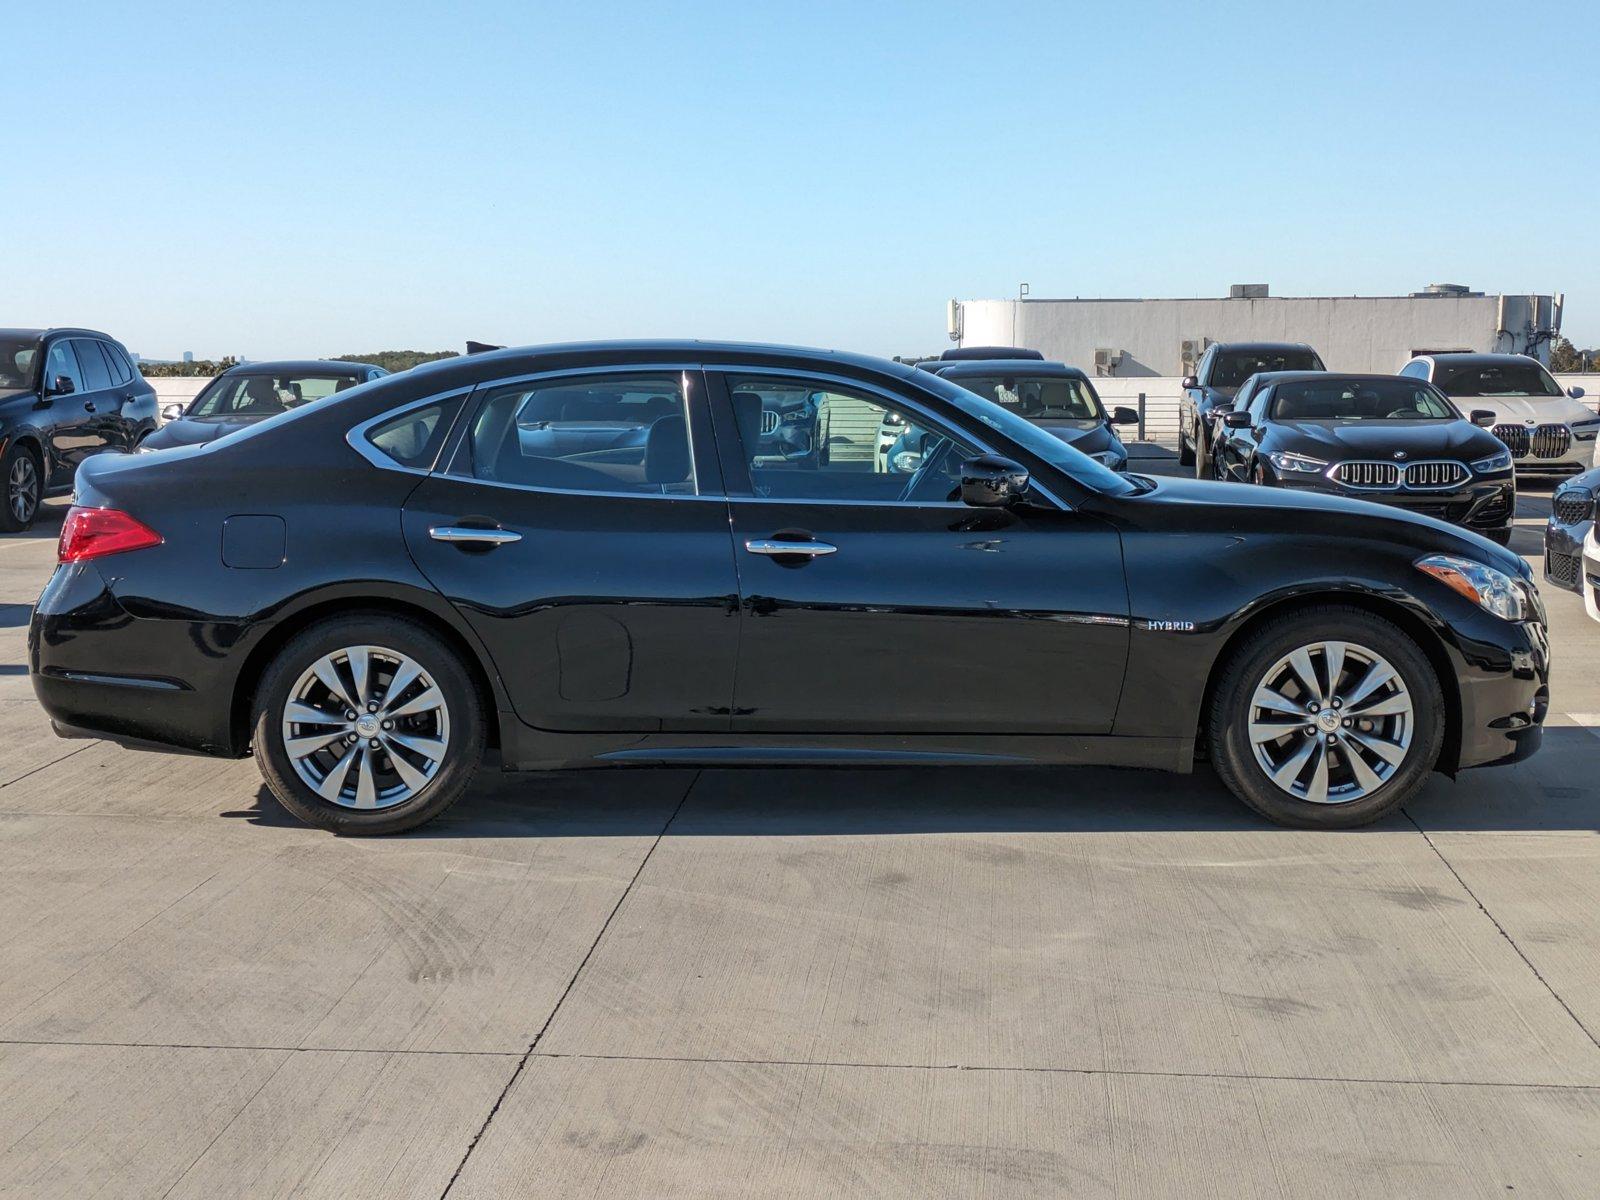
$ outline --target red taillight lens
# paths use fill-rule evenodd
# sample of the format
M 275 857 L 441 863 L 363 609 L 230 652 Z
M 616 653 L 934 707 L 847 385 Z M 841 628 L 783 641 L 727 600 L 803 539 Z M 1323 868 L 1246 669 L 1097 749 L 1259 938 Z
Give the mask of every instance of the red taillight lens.
M 58 561 L 64 563 L 77 562 L 112 554 L 160 545 L 164 539 L 137 519 L 119 510 L 72 506 L 63 522 L 58 545 Z

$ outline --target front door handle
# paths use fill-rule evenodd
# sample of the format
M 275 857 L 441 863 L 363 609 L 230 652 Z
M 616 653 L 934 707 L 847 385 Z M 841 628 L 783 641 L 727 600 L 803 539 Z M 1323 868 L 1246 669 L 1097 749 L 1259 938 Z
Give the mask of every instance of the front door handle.
M 456 526 L 438 526 L 429 528 L 429 536 L 436 541 L 459 544 L 473 544 L 491 547 L 521 541 L 522 534 L 516 532 L 497 528 L 466 527 Z
M 91 413 L 97 412 L 97 408 L 93 402 L 87 401 L 84 404 L 84 408 L 86 412 Z
M 745 549 L 751 553 L 766 556 L 799 556 L 814 558 L 833 554 L 837 552 L 837 546 L 817 541 L 801 541 L 770 539 L 752 539 L 745 542 Z

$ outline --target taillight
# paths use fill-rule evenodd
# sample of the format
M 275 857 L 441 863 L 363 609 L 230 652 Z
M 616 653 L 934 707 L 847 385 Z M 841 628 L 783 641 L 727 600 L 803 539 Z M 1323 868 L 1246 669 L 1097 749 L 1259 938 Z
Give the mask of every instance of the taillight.
M 77 562 L 112 554 L 160 545 L 164 538 L 130 515 L 119 510 L 72 506 L 63 523 L 58 544 L 58 561 L 64 563 Z

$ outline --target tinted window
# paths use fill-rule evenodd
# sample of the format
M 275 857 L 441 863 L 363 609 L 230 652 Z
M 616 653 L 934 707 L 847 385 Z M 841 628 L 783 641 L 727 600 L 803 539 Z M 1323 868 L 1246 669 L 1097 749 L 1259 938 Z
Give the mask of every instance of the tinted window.
M 52 342 L 47 353 L 45 368 L 45 382 L 47 387 L 54 391 L 58 377 L 67 376 L 72 382 L 74 391 L 85 391 L 82 373 L 75 355 L 68 340 L 63 339 Z
M 872 394 L 799 378 L 729 375 L 728 381 L 745 463 L 755 495 L 819 501 L 944 502 L 958 484 L 960 463 L 976 453 L 969 443 L 935 429 L 920 415 Z
M 1396 378 L 1379 380 L 1337 380 L 1280 383 L 1273 394 L 1272 415 L 1276 420 L 1344 421 L 1399 419 L 1412 420 L 1454 420 L 1459 418 L 1445 399 L 1425 383 Z
M 0 337 L 0 389 L 33 387 L 39 359 L 39 345 L 36 339 L 22 339 L 11 337 Z
M 1229 349 L 1216 351 L 1207 383 L 1216 387 L 1238 387 L 1250 376 L 1259 372 L 1282 371 L 1324 370 L 1323 364 L 1314 351 L 1304 349 L 1262 350 Z
M 414 409 L 376 425 L 367 432 L 367 439 L 372 445 L 399 465 L 420 469 L 431 469 L 461 402 L 460 397 L 452 397 L 432 404 Z
M 134 373 L 131 364 L 118 346 L 105 342 L 101 342 L 100 347 L 112 372 L 113 377 L 116 383 L 121 384 L 129 382 L 133 377 Z
M 73 344 L 82 373 L 84 390 L 96 391 L 112 387 L 112 378 L 110 370 L 100 350 L 98 342 L 90 339 L 74 339 Z
M 1037 419 L 1051 418 L 1092 420 L 1101 418 L 1105 414 L 1087 381 L 1071 377 L 1011 375 L 975 376 L 959 375 L 950 380 L 972 392 L 1026 418 Z
M 1445 363 L 1437 364 L 1435 383 L 1449 396 L 1471 397 L 1518 396 L 1558 396 L 1563 394 L 1560 388 L 1539 363 L 1530 359 L 1523 362 L 1502 362 L 1460 365 Z
M 191 407 L 187 415 L 194 417 L 259 417 L 268 416 L 323 399 L 356 386 L 359 381 L 351 375 L 266 374 L 222 375 L 204 390 Z
M 640 494 L 691 495 L 696 492 L 683 377 L 677 372 L 571 377 L 502 386 L 489 392 L 474 418 L 468 442 L 472 473 L 482 479 L 526 486 L 582 492 L 635 492 Z

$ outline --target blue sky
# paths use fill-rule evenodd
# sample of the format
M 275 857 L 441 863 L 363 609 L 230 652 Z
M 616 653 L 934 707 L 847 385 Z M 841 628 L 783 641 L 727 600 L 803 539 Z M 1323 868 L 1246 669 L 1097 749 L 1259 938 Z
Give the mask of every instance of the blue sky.
M 0 195 L 0 323 L 84 323 L 107 329 L 147 356 L 243 354 L 254 357 L 618 336 L 699 336 L 780 340 L 891 354 L 938 350 L 947 298 L 1010 296 L 1027 280 L 1034 295 L 1222 295 L 1231 281 L 1268 281 L 1276 294 L 1388 294 L 1449 280 L 1492 291 L 1567 291 L 1567 334 L 1600 345 L 1600 86 L 1594 73 L 1600 21 L 1593 4 L 1325 3 L 760 4 L 298 3 L 127 4 L 120 1 L 31 7 L 8 15 L 1 95 L 9 173 Z

